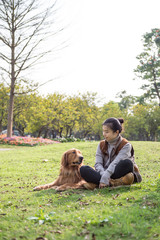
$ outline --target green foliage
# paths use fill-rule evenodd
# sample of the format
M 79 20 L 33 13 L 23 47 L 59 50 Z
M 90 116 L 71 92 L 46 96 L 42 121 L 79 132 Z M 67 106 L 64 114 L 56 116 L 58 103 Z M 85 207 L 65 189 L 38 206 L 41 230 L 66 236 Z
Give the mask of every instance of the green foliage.
M 36 100 L 38 99 L 39 101 L 39 97 L 35 95 L 37 94 L 35 93 L 33 94 L 28 94 L 15 96 L 14 111 L 14 126 L 18 129 L 22 136 L 24 136 L 26 130 L 30 130 L 30 124 L 32 120 L 33 117 L 34 119 L 34 114 L 35 114 L 33 110 L 34 107 L 32 106 L 40 106 L 40 101 L 38 102 L 39 104 L 37 104 Z M 32 127 L 34 125 L 33 123 Z
M 9 96 L 9 88 L 7 87 L 2 83 L 0 83 L 0 133 L 2 130 L 3 125 L 6 125 L 7 123 L 7 111 Z
M 136 97 L 131 95 L 127 95 L 127 93 L 125 90 L 117 94 L 117 98 L 120 98 L 121 99 L 118 103 L 121 110 L 128 109 L 132 106 L 133 106 L 133 105 L 136 101 Z
M 69 142 L 80 142 L 85 141 L 85 140 L 73 137 L 69 137 L 71 138 L 54 138 L 54 141 L 58 141 L 62 143 Z
M 149 104 L 145 106 L 143 105 L 137 104 L 130 109 L 131 111 L 127 118 L 127 122 L 126 135 L 129 139 L 142 140 L 154 141 L 158 140 L 159 136 L 160 116 L 160 110 L 159 106 L 149 105 Z
M 136 160 L 141 172 L 143 180 L 140 184 L 135 184 L 130 187 L 125 187 L 114 189 L 97 189 L 93 191 L 83 190 L 70 190 L 62 192 L 57 192 L 53 189 L 37 192 L 32 190 L 36 185 L 52 182 L 59 175 L 60 162 L 61 156 L 65 150 L 75 147 L 82 151 L 84 158 L 84 164 L 94 166 L 95 154 L 98 142 L 75 142 L 71 143 L 57 144 L 32 148 L 7 146 L 8 151 L 0 151 L 0 164 L 1 168 L 0 183 L 0 192 L 1 196 L 0 201 L 0 239 L 6 240 L 16 238 L 16 240 L 25 239 L 31 240 L 40 239 L 52 240 L 77 239 L 75 240 L 94 239 L 98 240 L 105 239 L 109 240 L 126 239 L 133 239 L 158 240 L 160 236 L 159 220 L 160 212 L 160 184 L 159 180 L 160 143 L 146 142 L 131 142 L 135 150 Z M 49 160 L 44 163 L 44 159 Z
M 110 117 L 124 118 L 124 128 L 123 135 L 130 140 L 160 140 L 160 111 L 158 105 L 155 103 L 149 104 L 145 102 L 146 96 L 137 97 L 128 95 L 124 90 L 118 96 L 121 100 L 118 102 L 110 101 L 101 107 L 96 106 L 96 94 L 91 93 L 81 94 L 73 96 L 67 96 L 56 93 L 47 95 L 46 97 L 40 96 L 36 93 L 15 96 L 14 113 L 14 128 L 20 131 L 21 136 L 30 135 L 36 137 L 53 138 L 60 137 L 61 142 L 74 141 L 77 139 L 85 139 L 98 140 L 102 138 L 102 124 L 104 120 Z M 7 110 L 8 89 L 1 85 L 0 95 L 4 100 L 0 102 L 0 128 L 6 128 L 7 122 L 7 118 L 6 114 Z
M 83 138 L 90 134 L 94 133 L 94 129 L 96 128 L 96 124 L 99 123 L 99 108 L 95 105 L 96 98 L 96 94 L 87 93 L 85 94 L 71 97 L 67 97 L 63 95 L 55 93 L 54 94 L 50 94 L 46 97 L 39 96 L 36 93 L 32 94 L 18 95 L 15 97 L 14 114 L 14 127 L 19 130 L 22 136 L 29 133 L 35 135 L 39 137 L 42 136 L 47 137 L 49 131 L 51 135 L 58 135 L 67 138 L 74 134 L 72 133 L 79 132 L 79 137 Z M 4 118 L 2 114 L 3 123 L 4 122 Z M 5 106 L 5 111 L 7 110 Z
M 104 120 L 110 117 L 114 117 L 119 118 L 122 116 L 122 113 L 118 104 L 119 103 L 113 102 L 115 101 L 112 101 L 108 102 L 106 105 L 105 103 L 102 109 L 102 116 Z
M 159 106 L 160 104 L 160 55 L 160 29 L 152 29 L 150 33 L 148 33 L 144 34 L 143 39 L 144 52 L 143 52 L 136 58 L 139 60 L 139 64 L 135 70 L 134 70 L 138 77 L 147 82 L 141 86 L 142 89 L 146 92 L 148 97 L 152 99 L 154 99 L 158 98 Z

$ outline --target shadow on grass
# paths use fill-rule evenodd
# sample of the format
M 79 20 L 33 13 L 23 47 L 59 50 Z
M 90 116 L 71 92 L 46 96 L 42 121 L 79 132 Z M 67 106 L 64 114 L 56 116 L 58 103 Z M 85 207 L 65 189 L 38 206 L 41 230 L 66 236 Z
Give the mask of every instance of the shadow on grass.
M 130 192 L 130 193 L 136 190 L 140 190 L 141 189 L 141 185 L 137 184 L 135 184 L 131 186 L 123 186 L 115 188 L 109 188 L 99 189 L 97 188 L 93 190 L 81 189 L 71 189 L 64 191 L 57 191 L 53 189 L 44 190 L 36 192 L 35 191 L 35 196 L 38 197 L 47 196 L 51 197 L 53 194 L 59 196 L 61 196 L 61 199 L 66 198 L 66 196 L 71 197 L 71 198 L 78 195 L 79 196 L 94 196 L 97 194 L 103 196 L 111 196 L 114 194 L 120 194 Z

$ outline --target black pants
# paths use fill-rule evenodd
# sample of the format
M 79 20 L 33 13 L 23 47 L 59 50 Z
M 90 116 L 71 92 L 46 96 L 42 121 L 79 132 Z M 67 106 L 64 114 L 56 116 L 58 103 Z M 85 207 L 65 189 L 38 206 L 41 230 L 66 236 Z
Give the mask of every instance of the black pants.
M 125 159 L 127 160 L 121 160 L 117 165 L 114 172 L 111 176 L 112 179 L 115 179 L 123 177 L 125 175 L 130 172 L 133 172 L 133 164 L 131 160 Z M 80 172 L 81 176 L 85 181 L 97 184 L 98 185 L 100 181 L 101 177 L 100 173 L 96 171 L 92 168 L 89 166 L 83 166 L 80 168 Z

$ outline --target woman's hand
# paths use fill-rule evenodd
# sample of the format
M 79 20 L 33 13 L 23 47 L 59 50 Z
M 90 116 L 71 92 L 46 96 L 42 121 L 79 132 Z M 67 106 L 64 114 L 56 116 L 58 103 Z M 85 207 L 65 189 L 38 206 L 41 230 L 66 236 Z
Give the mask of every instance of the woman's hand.
M 99 188 L 104 188 L 110 186 L 104 183 L 100 183 L 99 186 Z

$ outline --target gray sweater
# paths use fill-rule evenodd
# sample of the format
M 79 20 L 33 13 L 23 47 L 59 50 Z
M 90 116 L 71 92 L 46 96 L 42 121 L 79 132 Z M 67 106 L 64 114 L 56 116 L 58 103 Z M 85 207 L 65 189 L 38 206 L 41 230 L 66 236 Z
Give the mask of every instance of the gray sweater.
M 134 158 L 135 157 L 131 156 L 131 149 L 132 147 L 130 143 L 125 144 L 121 150 L 119 152 L 117 156 L 114 155 L 116 147 L 117 147 L 122 140 L 122 137 L 119 135 L 113 142 L 109 142 L 108 145 L 108 153 L 107 155 L 103 154 L 100 148 L 100 143 L 98 146 L 96 154 L 95 170 L 100 173 L 101 177 L 100 183 L 104 183 L 104 184 L 108 185 L 109 183 L 110 176 L 114 173 L 116 165 L 118 164 L 120 160 L 130 159 L 131 160 L 132 160 L 134 164 Z

